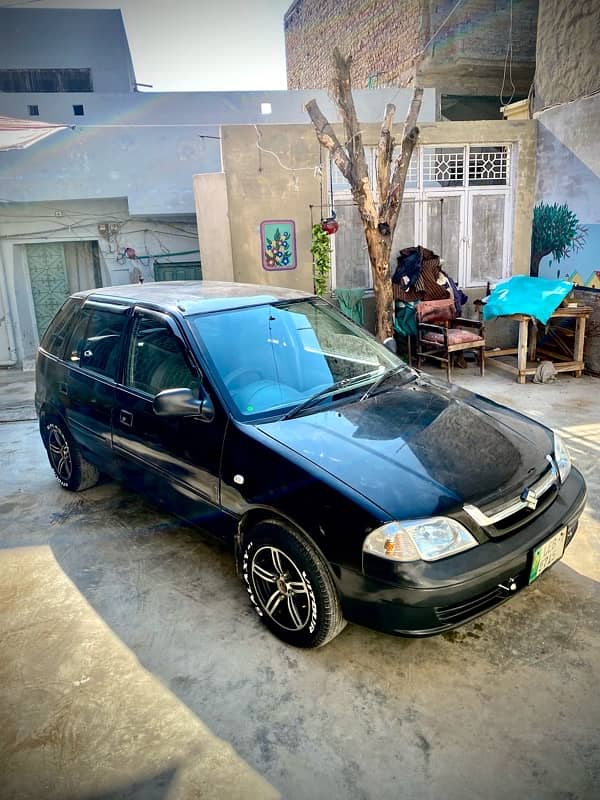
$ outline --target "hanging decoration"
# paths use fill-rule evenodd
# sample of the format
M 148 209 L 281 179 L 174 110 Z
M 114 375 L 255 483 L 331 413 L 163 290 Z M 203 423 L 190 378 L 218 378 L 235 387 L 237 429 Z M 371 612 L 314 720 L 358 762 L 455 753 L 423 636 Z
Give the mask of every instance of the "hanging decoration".
M 261 256 L 263 269 L 268 271 L 291 270 L 295 269 L 297 265 L 296 251 L 295 224 L 293 220 L 264 220 L 260 225 Z
M 322 199 L 321 202 L 321 229 L 328 235 L 334 234 L 338 231 L 339 227 L 336 217 L 333 200 L 333 162 L 330 156 L 329 163 L 329 174 L 330 184 L 329 188 L 330 192 L 330 216 L 323 220 L 323 210 Z
M 321 228 L 327 235 L 331 235 L 336 233 L 339 228 L 339 224 L 336 219 L 335 211 L 333 211 L 331 216 L 326 219 L 321 221 Z

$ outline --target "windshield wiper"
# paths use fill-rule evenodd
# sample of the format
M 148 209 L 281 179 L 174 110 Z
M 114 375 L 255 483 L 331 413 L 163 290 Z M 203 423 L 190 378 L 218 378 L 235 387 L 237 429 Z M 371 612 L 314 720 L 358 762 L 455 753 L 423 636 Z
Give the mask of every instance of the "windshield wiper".
M 391 367 L 384 371 L 380 376 L 366 391 L 362 396 L 358 402 L 362 402 L 370 397 L 385 381 L 406 368 L 406 364 L 400 364 L 395 367 Z M 417 377 L 411 374 L 411 379 Z
M 343 379 L 333 383 L 317 392 L 284 414 L 279 420 L 282 421 L 292 418 L 311 406 L 320 399 L 339 390 L 364 379 L 372 375 L 372 371 L 360 375 Z

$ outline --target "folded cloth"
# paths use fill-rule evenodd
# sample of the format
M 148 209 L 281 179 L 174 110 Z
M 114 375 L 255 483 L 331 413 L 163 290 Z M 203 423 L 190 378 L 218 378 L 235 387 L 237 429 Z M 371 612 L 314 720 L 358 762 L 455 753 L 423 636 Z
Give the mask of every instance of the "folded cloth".
M 514 276 L 507 281 L 497 286 L 488 297 L 483 309 L 483 320 L 489 320 L 496 317 L 514 314 L 524 314 L 534 317 L 544 325 L 562 301 L 573 290 L 573 283 L 566 281 L 550 280 L 537 277 L 519 276 Z

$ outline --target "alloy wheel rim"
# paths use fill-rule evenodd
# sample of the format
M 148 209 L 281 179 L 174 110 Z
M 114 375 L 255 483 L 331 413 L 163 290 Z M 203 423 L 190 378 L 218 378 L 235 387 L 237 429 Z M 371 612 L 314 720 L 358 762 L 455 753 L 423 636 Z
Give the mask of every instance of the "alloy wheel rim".
M 49 434 L 48 444 L 53 467 L 60 480 L 68 482 L 72 474 L 72 463 L 70 451 L 68 444 L 62 432 L 57 428 L 52 427 Z
M 306 580 L 293 560 L 283 551 L 276 547 L 264 545 L 257 550 L 252 560 L 251 571 L 255 593 L 262 611 L 266 614 L 279 626 L 290 631 L 300 631 L 307 625 L 311 614 L 311 598 Z

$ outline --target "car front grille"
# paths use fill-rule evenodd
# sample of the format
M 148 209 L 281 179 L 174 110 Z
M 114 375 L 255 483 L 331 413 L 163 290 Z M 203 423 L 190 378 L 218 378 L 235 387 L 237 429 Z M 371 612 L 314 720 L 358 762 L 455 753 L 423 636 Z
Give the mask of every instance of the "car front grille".
M 535 509 L 522 509 L 511 516 L 498 522 L 488 530 L 491 536 L 498 537 L 513 533 L 530 523 L 538 516 L 544 512 L 555 500 L 559 489 L 555 485 L 549 488 L 539 501 Z
M 492 537 L 501 537 L 515 532 L 528 524 L 547 509 L 555 501 L 558 491 L 558 471 L 550 455 L 546 457 L 550 466 L 536 482 L 528 487 L 524 487 L 522 494 L 488 507 L 480 507 L 469 504 L 464 505 L 463 510 Z M 535 508 L 531 508 L 524 496 L 526 494 L 534 495 L 536 504 Z

